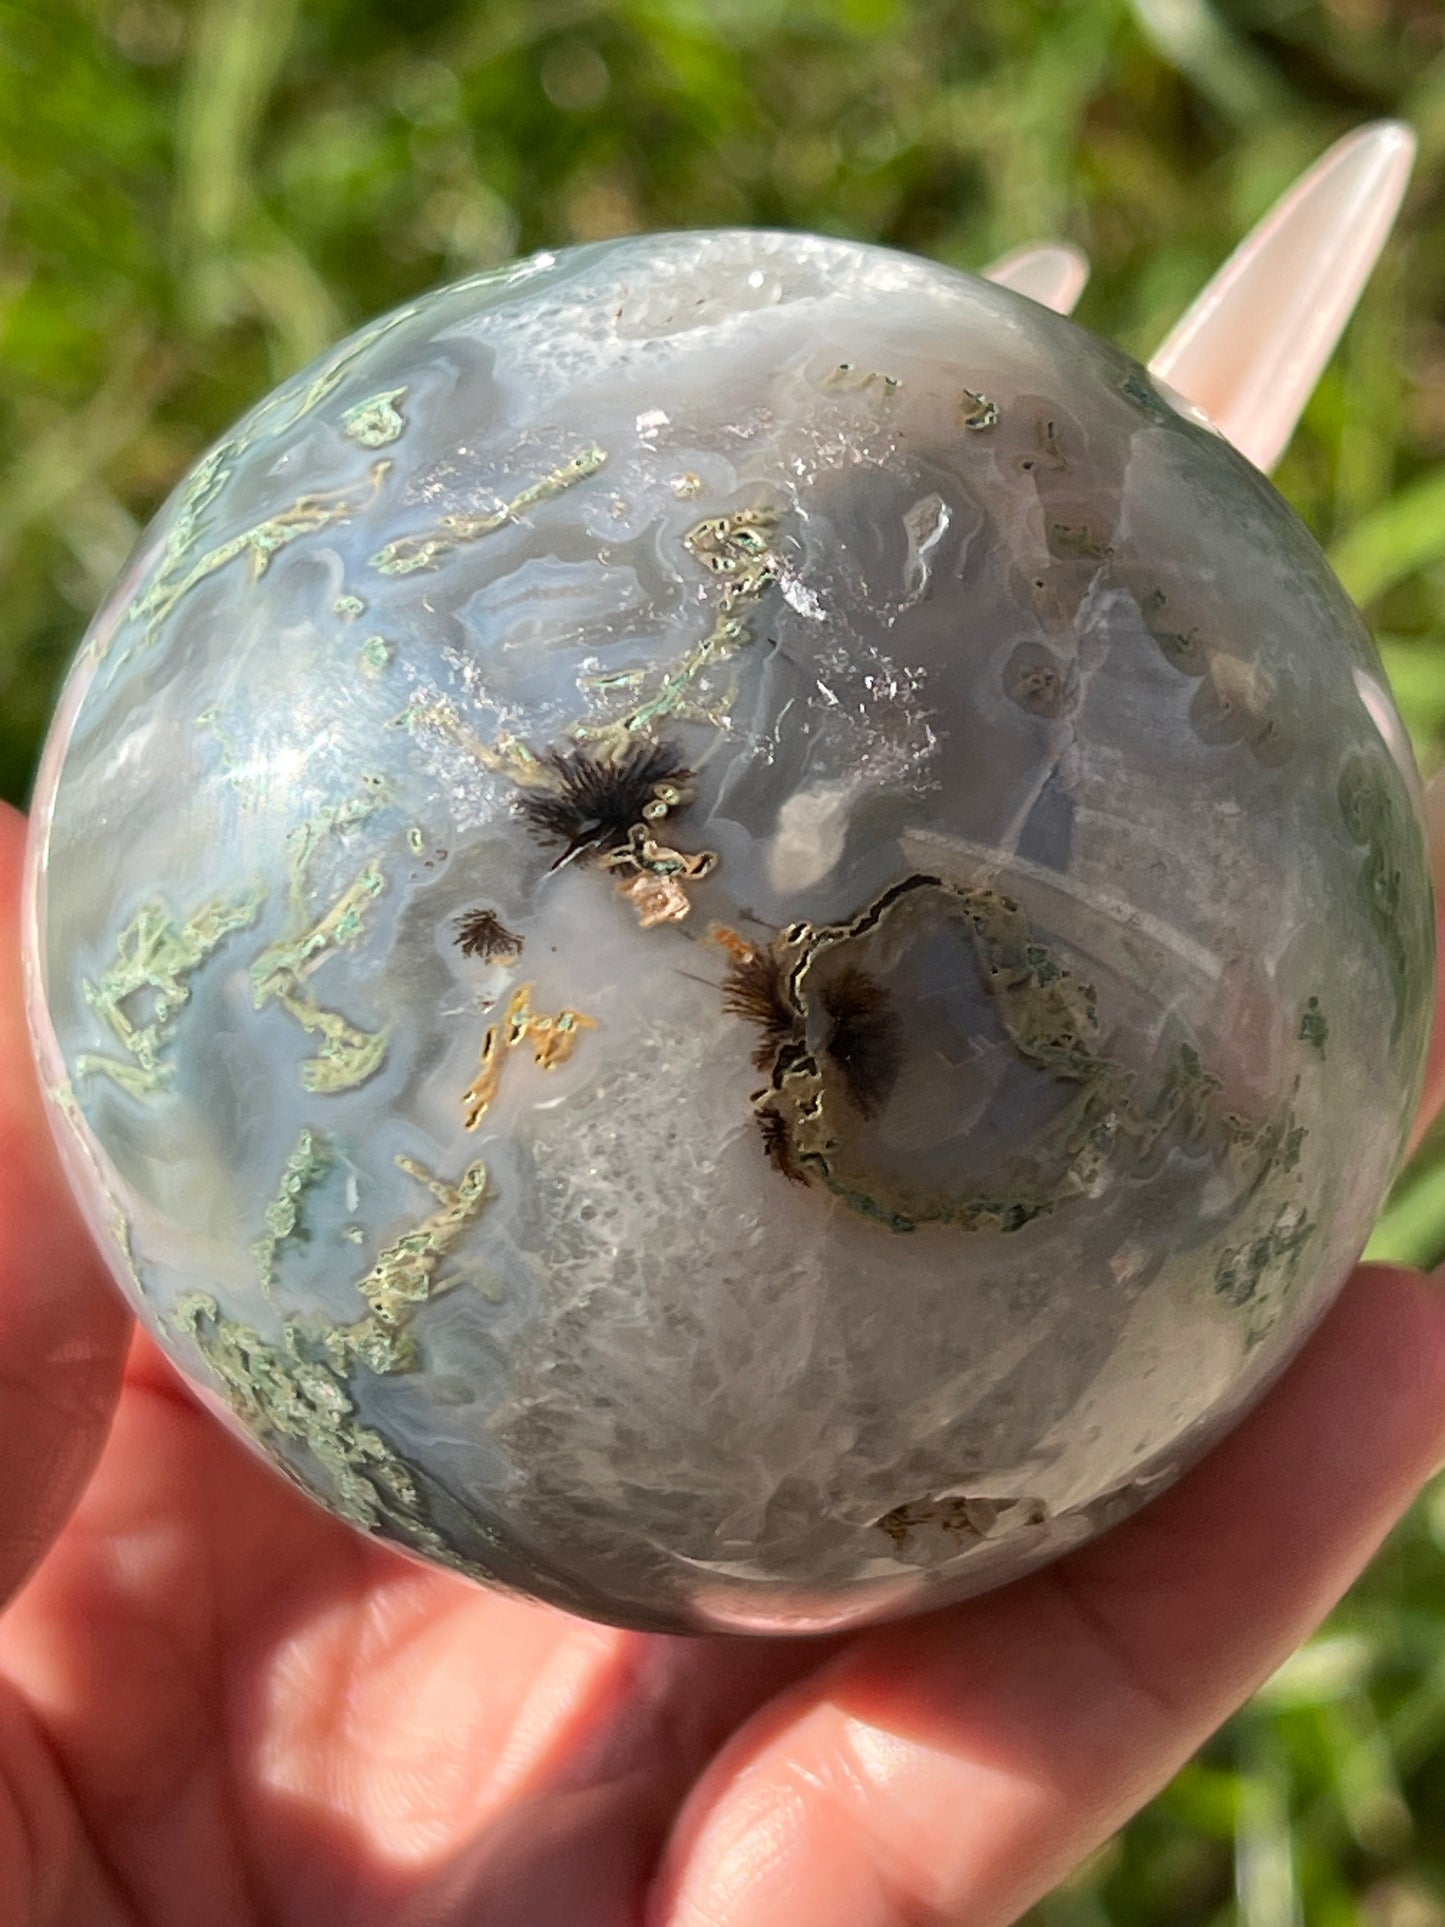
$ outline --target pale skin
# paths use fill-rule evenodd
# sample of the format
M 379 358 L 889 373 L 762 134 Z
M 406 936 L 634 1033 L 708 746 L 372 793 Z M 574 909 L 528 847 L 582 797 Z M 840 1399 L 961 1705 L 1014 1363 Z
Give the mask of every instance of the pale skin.
M 1362 1269 L 1300 1358 L 1246 1423 L 1180 1484 L 1132 1521 L 1038 1576 L 950 1612 L 823 1642 L 675 1639 L 599 1628 L 423 1568 L 335 1523 L 293 1492 L 199 1407 L 150 1342 L 137 1337 L 71 1209 L 39 1107 L 21 1013 L 16 927 L 23 823 L 0 806 L 0 1346 L 0 1916 L 19 1927 L 607 1927 L 990 1927 L 1013 1920 L 1141 1805 L 1320 1620 L 1445 1455 L 1445 1291 L 1404 1270 Z M 1440 1105 L 1445 1068 L 1437 1051 L 1425 1109 Z

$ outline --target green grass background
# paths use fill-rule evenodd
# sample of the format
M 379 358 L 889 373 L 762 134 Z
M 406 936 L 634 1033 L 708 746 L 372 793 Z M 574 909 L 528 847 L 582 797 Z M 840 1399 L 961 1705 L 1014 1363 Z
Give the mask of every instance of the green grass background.
M 701 0 L 50 0 L 44 8 L 0 0 L 0 794 L 23 801 L 55 683 L 95 604 L 153 509 L 198 452 L 279 378 L 366 317 L 435 282 L 531 249 L 638 229 L 740 222 L 799 226 L 888 242 L 969 267 L 1030 238 L 1069 237 L 1095 261 L 1079 318 L 1143 356 L 1276 193 L 1332 139 L 1367 118 L 1399 114 L 1419 131 L 1422 158 L 1402 225 L 1279 473 L 1279 484 L 1326 546 L 1376 631 L 1427 774 L 1445 761 L 1445 5 L 1437 0 Z M 1347 1927 L 1445 1927 L 1445 1493 L 1426 1498 L 1333 1621 L 1129 1829 L 1034 1916 L 1035 1927 Z M 1445 1149 L 1433 1145 L 1404 1177 L 1376 1248 L 1421 1263 L 1445 1258 Z

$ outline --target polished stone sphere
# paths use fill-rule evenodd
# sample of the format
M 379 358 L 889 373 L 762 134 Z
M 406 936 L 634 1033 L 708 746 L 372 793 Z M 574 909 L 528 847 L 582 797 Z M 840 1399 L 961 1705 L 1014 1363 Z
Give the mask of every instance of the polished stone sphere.
M 1313 540 L 1263 476 L 1123 353 L 1015 293 L 898 253 L 799 234 L 728 232 L 635 238 L 538 257 L 434 293 L 375 322 L 269 397 L 191 471 L 97 616 L 62 699 L 36 798 L 30 961 L 38 1055 L 80 1199 L 138 1313 L 185 1373 L 296 1481 L 353 1523 L 426 1557 L 600 1618 L 664 1629 L 821 1630 L 944 1603 L 1032 1568 L 1134 1509 L 1214 1441 L 1298 1348 L 1361 1251 L 1419 1085 L 1432 991 L 1432 920 L 1413 769 L 1371 642 Z

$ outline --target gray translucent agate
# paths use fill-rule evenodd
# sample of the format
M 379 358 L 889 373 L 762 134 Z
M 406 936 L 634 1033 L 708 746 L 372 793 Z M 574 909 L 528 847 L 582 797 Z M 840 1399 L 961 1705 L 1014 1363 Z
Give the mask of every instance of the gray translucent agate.
M 375 323 L 276 392 L 192 472 L 97 617 L 65 694 L 37 796 L 32 991 L 39 1050 L 79 1194 L 138 1311 L 182 1367 L 323 1503 L 400 1545 L 589 1614 L 656 1628 L 818 1629 L 936 1604 L 1015 1576 L 1128 1512 L 1214 1440 L 1299 1346 L 1357 1256 L 1389 1178 L 1417 1088 L 1430 1004 L 1432 924 L 1410 764 L 1370 640 L 1308 534 L 1263 477 L 1116 350 L 1018 295 L 920 261 L 831 239 L 729 232 L 632 239 L 544 256 L 440 291 Z

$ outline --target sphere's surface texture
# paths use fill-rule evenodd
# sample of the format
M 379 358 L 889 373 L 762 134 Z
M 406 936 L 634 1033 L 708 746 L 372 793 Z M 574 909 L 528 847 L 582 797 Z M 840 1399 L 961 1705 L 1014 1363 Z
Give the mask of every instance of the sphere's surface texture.
M 904 256 L 809 236 L 727 233 L 627 240 L 540 258 L 433 295 L 371 326 L 267 400 L 191 474 L 96 621 L 65 696 L 36 800 L 32 997 L 41 1060 L 86 1210 L 152 1331 L 291 1474 L 344 1516 L 419 1552 L 595 1615 L 656 1627 L 816 1629 L 937 1603 L 1014 1575 L 1119 1517 L 1201 1452 L 1296 1348 L 1358 1255 L 1392 1168 L 1418 1081 L 1431 1000 L 1432 922 L 1410 767 L 1370 640 L 1309 536 L 1263 477 L 1117 351 L 1019 296 Z

